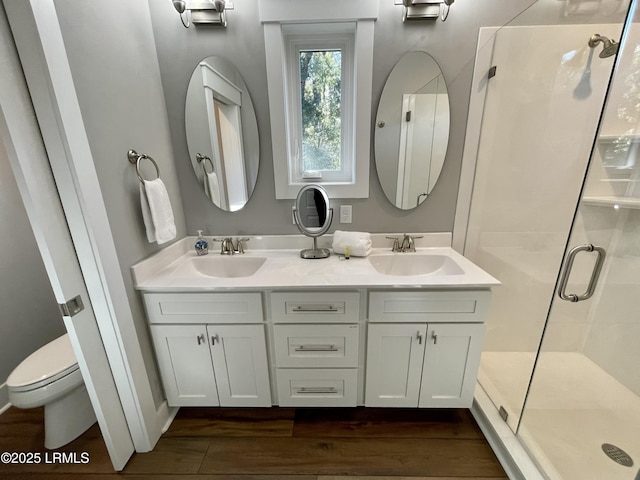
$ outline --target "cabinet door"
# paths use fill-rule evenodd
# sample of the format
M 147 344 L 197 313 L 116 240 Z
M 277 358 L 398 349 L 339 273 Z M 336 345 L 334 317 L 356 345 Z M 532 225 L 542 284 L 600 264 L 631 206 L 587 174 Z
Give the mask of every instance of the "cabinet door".
M 271 406 L 271 399 L 264 327 L 263 325 L 208 325 L 207 329 L 209 336 L 211 353 L 217 381 L 218 393 L 221 406 L 257 406 L 264 407 Z
M 365 390 L 365 405 L 377 407 L 416 407 L 418 403 L 426 333 L 426 324 L 368 324 L 368 341 L 366 381 Z
M 472 404 L 485 328 L 485 324 L 429 324 L 426 346 L 419 403 L 419 407 L 470 408 Z
M 219 406 L 215 377 L 207 337 L 206 326 L 190 325 L 152 325 L 151 329 L 162 379 L 169 406 Z

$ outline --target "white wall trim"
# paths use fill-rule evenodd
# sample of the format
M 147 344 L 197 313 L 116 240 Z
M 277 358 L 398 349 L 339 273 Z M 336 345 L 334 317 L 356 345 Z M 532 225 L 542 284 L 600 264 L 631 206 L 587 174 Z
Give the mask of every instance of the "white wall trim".
M 495 36 L 499 29 L 498 27 L 484 27 L 480 29 L 476 53 L 469 108 L 463 155 L 455 217 L 454 222 L 452 247 L 463 255 L 465 245 L 475 178 L 476 167 L 480 141 L 488 81 L 488 74 L 493 55 L 495 40 Z
M 8 0 L 4 5 L 18 23 L 13 29 L 14 35 L 40 127 L 76 250 L 121 402 L 136 450 L 142 452 L 152 450 L 167 419 L 158 417 L 150 383 L 146 371 L 109 222 L 71 73 L 58 17 L 53 0 Z
M 368 198 L 369 192 L 372 78 L 373 60 L 374 20 L 358 18 L 356 22 L 355 45 L 355 109 L 354 113 L 355 129 L 355 184 L 341 184 L 321 183 L 326 190 L 330 198 Z M 287 129 L 289 129 L 286 100 L 286 76 L 285 65 L 286 47 L 280 22 L 264 23 L 264 29 L 266 61 L 274 168 L 274 177 L 277 199 L 295 199 L 302 185 L 289 183 L 288 150 Z M 320 18 L 308 13 L 304 17 L 306 21 L 321 22 L 323 17 L 319 11 Z M 332 10 L 323 2 L 321 12 Z M 291 6 L 306 2 L 286 3 Z M 377 17 L 377 2 L 368 2 L 376 5 Z
M 260 21 L 264 23 L 269 22 L 284 22 L 337 21 L 345 21 L 359 19 L 378 19 L 378 2 L 369 0 L 324 0 L 320 2 L 313 0 L 298 0 L 294 1 L 286 0 L 259 0 L 259 7 Z
M 7 410 L 12 406 L 9 402 L 8 395 L 8 388 L 6 382 L 0 385 L 0 414 L 4 413 Z

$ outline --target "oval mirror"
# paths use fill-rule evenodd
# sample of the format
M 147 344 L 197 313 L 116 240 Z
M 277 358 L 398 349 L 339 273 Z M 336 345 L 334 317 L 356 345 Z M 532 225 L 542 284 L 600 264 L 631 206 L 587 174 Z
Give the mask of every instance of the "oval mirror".
M 439 177 L 445 158 L 448 144 L 450 119 L 447 89 L 441 70 L 435 60 L 426 52 L 409 52 L 397 63 L 388 78 L 382 93 L 376 116 L 375 137 L 375 153 L 376 167 L 383 190 L 389 201 L 397 207 L 404 210 L 415 208 L 425 200 L 431 192 Z
M 198 181 L 213 204 L 226 211 L 237 211 L 245 205 L 253 192 L 257 178 L 259 163 L 259 138 L 255 112 L 245 84 L 237 70 L 232 63 L 222 57 L 210 56 L 198 63 L 193 72 L 187 92 L 185 110 L 185 124 L 188 149 L 192 165 Z
M 329 199 L 325 190 L 321 187 L 317 185 L 305 185 L 298 193 L 294 208 L 294 216 L 296 224 L 299 230 L 305 235 L 313 238 L 313 248 L 300 251 L 301 258 L 317 259 L 315 258 L 326 258 L 330 256 L 330 251 L 325 248 L 318 249 L 317 244 L 317 238 L 327 232 L 332 222 L 333 211 L 329 206 Z

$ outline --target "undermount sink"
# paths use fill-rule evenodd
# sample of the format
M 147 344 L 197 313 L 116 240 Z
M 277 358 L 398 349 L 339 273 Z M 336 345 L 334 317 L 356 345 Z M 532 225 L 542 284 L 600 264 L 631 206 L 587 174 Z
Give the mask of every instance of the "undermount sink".
M 421 275 L 460 275 L 464 274 L 463 269 L 450 257 L 446 255 L 423 255 L 411 253 L 401 254 L 369 256 L 369 261 L 372 265 L 379 273 L 387 275 L 400 275 L 404 276 Z
M 185 267 L 189 269 L 195 270 L 200 274 L 212 277 L 224 278 L 245 277 L 255 274 L 260 267 L 265 263 L 266 257 L 225 256 L 217 256 L 209 255 L 205 257 L 190 258 Z

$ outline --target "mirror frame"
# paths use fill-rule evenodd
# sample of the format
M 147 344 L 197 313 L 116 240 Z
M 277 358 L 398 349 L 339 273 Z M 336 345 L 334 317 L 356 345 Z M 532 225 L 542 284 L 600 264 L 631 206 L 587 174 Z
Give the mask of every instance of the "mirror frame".
M 442 70 L 435 59 L 429 53 L 422 51 L 412 51 L 404 54 L 394 66 L 387 78 L 381 94 L 376 113 L 374 131 L 374 154 L 377 174 L 382 189 L 390 203 L 400 210 L 411 210 L 421 205 L 428 197 L 437 183 L 443 168 L 449 144 L 451 125 L 451 113 L 448 89 Z M 416 122 L 418 104 L 427 109 L 428 115 L 422 116 L 423 122 Z M 436 139 L 423 145 L 417 150 L 416 139 Z M 428 152 L 428 169 L 425 161 L 427 154 L 422 155 L 424 160 L 410 152 Z M 407 184 L 408 179 L 421 179 L 419 184 Z M 414 166 L 421 163 L 425 166 L 421 169 L 423 176 Z M 413 132 L 413 128 L 422 128 L 425 134 Z M 419 96 L 420 92 L 427 93 L 426 97 Z M 446 98 L 446 102 L 440 101 L 441 96 Z M 423 92 L 427 87 L 431 93 Z M 412 206 L 414 197 L 416 204 Z M 433 94 L 436 98 L 430 99 Z

